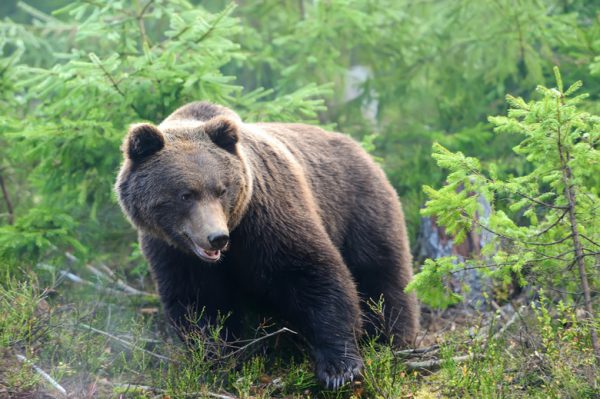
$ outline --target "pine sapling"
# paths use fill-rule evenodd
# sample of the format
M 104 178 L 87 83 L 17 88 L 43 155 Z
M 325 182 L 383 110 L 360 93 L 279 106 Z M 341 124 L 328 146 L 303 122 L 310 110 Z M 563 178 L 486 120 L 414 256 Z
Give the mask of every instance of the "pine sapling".
M 459 152 L 453 153 L 438 144 L 434 145 L 434 157 L 440 166 L 450 171 L 446 185 L 438 190 L 428 187 L 423 187 L 429 199 L 422 214 L 434 217 L 459 244 L 472 229 L 489 231 L 494 238 L 482 248 L 482 258 L 460 262 L 455 258 L 428 260 L 407 289 L 416 291 L 422 300 L 436 306 L 447 306 L 460 300 L 460 295 L 449 288 L 445 281 L 457 270 L 468 268 L 509 283 L 515 277 L 520 284 L 561 290 L 570 294 L 573 301 L 583 295 L 585 316 L 595 360 L 600 366 L 600 349 L 597 330 L 598 320 L 595 314 L 591 296 L 592 286 L 598 284 L 598 254 L 600 250 L 600 203 L 597 186 L 600 169 L 600 117 L 588 113 L 577 107 L 587 95 L 572 95 L 583 85 L 578 81 L 565 91 L 559 71 L 555 68 L 556 88 L 537 87 L 537 91 L 542 95 L 541 100 L 526 102 L 521 98 L 506 96 L 510 107 L 507 116 L 489 117 L 496 133 L 516 133 L 524 138 L 514 149 L 515 153 L 525 158 L 529 172 L 516 176 L 500 176 L 494 164 L 483 166 L 476 158 L 468 157 Z M 488 220 L 475 219 L 479 208 L 478 195 L 484 196 L 493 206 Z

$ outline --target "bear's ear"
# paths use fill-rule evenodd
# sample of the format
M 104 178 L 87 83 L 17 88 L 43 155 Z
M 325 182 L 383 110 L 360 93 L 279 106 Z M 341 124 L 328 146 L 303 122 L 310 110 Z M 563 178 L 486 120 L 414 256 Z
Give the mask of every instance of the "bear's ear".
M 235 146 L 239 138 L 238 132 L 239 128 L 237 122 L 224 116 L 218 116 L 211 119 L 204 125 L 205 132 L 216 145 L 232 153 L 235 153 Z
M 163 148 L 165 143 L 163 135 L 156 126 L 146 123 L 140 123 L 131 126 L 124 142 L 123 150 L 127 157 L 133 161 L 140 161 L 157 152 Z

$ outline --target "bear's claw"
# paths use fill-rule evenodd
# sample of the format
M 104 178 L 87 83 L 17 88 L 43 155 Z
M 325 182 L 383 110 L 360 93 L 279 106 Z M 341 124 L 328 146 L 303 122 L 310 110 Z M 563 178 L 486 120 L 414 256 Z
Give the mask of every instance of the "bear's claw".
M 324 360 L 320 362 L 317 362 L 317 368 L 316 373 L 317 377 L 324 385 L 326 389 L 331 389 L 336 390 L 338 389 L 348 382 L 354 381 L 355 378 L 360 376 L 361 370 L 363 366 L 362 360 L 358 357 L 344 357 L 341 359 Z

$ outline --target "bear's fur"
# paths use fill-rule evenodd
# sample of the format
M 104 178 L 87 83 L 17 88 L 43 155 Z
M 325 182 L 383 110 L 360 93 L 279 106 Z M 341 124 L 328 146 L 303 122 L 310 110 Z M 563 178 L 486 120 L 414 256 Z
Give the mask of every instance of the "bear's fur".
M 362 331 L 361 313 L 371 323 L 378 319 L 365 303 L 384 297 L 384 330 L 400 345 L 412 342 L 418 329 L 418 307 L 415 297 L 403 291 L 412 276 L 411 261 L 403 213 L 395 192 L 380 169 L 360 146 L 347 136 L 307 125 L 279 123 L 245 123 L 230 109 L 198 101 L 178 109 L 158 126 L 137 123 L 130 128 L 123 145 L 124 159 L 115 187 L 122 209 L 139 232 L 142 251 L 149 262 L 167 315 L 174 324 L 185 331 L 204 327 L 220 314 L 232 313 L 226 324 L 231 337 L 238 333 L 245 304 L 250 300 L 287 321 L 306 338 L 311 347 L 318 378 L 329 387 L 336 388 L 359 373 L 363 364 L 355 341 Z M 203 316 L 197 323 L 191 323 L 189 311 Z

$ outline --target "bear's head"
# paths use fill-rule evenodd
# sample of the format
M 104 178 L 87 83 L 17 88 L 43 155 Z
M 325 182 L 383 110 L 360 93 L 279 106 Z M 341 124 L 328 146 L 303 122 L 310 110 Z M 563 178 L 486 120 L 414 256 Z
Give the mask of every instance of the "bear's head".
M 226 116 L 217 116 L 207 121 L 187 120 L 167 120 L 158 126 L 145 123 L 131 125 L 123 144 L 124 161 L 116 183 L 116 189 L 121 207 L 133 225 L 145 233 L 160 238 L 186 252 L 195 254 L 204 261 L 215 262 L 221 258 L 221 252 L 227 249 L 230 231 L 238 224 L 249 201 L 252 189 L 252 176 L 239 140 L 240 121 Z

